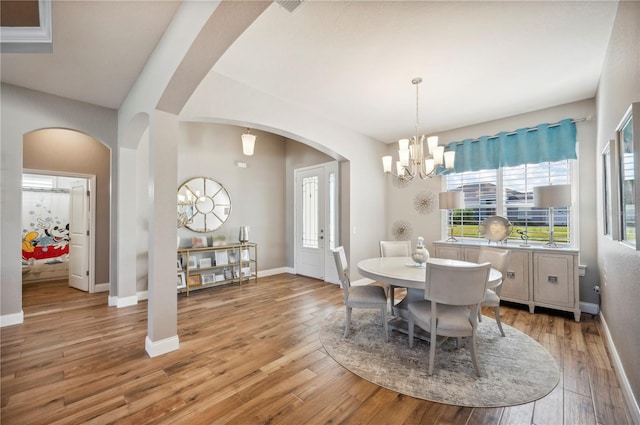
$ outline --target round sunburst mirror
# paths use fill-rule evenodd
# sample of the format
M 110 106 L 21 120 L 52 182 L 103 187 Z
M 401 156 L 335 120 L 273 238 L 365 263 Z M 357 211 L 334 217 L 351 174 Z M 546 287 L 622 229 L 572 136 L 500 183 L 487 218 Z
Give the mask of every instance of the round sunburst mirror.
M 185 227 L 193 231 L 203 233 L 211 232 L 222 226 L 227 220 L 231 213 L 231 200 L 228 192 L 221 184 L 214 180 L 204 177 L 195 177 L 183 183 L 178 190 L 177 198 L 177 208 L 178 216 L 183 217 L 183 221 Z

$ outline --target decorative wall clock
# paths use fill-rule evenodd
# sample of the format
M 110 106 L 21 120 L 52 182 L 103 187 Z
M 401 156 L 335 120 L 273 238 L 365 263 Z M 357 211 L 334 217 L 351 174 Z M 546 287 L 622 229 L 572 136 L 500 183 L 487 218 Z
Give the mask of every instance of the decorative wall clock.
M 193 231 L 202 233 L 211 232 L 217 229 L 225 223 L 231 214 L 231 200 L 228 192 L 221 184 L 214 180 L 204 177 L 195 177 L 183 183 L 178 190 L 177 198 L 178 196 L 177 208 L 178 216 L 187 217 L 183 221 L 185 227 Z

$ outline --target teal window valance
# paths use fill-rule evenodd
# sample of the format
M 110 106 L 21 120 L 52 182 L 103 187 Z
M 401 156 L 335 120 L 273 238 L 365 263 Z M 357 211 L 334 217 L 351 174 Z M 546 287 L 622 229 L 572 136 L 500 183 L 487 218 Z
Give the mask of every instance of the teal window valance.
M 532 164 L 544 162 L 553 162 L 568 159 L 577 159 L 576 150 L 576 130 L 575 121 L 571 119 L 566 119 L 554 124 L 541 124 L 535 127 L 519 129 L 512 132 L 502 132 L 493 136 L 483 136 L 476 139 L 466 139 L 461 142 L 450 143 L 445 150 L 455 150 L 455 168 L 451 171 L 456 173 L 470 171 L 475 171 L 528 164 Z

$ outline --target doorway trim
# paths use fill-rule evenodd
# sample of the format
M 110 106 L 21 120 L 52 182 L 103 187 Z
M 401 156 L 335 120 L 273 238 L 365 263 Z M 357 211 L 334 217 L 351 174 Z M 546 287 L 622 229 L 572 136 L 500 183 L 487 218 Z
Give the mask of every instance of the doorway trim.
M 96 206 L 96 176 L 90 174 L 72 173 L 66 172 L 24 168 L 22 174 L 34 174 L 54 176 L 87 179 L 89 190 L 89 214 L 90 220 L 89 229 L 89 247 L 90 251 L 89 256 L 89 288 L 88 293 L 103 292 L 108 292 L 110 288 L 108 283 L 95 285 L 95 242 Z M 22 204 L 21 209 L 22 212 Z

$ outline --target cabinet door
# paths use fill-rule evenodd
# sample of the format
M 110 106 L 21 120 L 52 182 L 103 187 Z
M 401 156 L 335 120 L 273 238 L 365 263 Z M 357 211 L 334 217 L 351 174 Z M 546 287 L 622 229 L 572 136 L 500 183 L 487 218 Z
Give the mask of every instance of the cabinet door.
M 479 258 L 480 248 L 478 247 L 464 247 L 464 261 L 473 262 L 473 263 L 477 263 Z
M 525 251 L 510 250 L 509 262 L 506 271 L 506 276 L 503 276 L 503 280 L 501 292 L 501 297 L 513 301 L 520 301 L 525 302 L 529 301 L 529 271 L 530 253 Z
M 572 255 L 534 253 L 534 302 L 567 307 L 573 307 L 574 303 L 574 259 Z
M 445 245 L 441 245 L 435 244 L 435 257 L 440 258 L 458 260 L 463 260 L 463 253 L 462 247 L 457 246 Z

